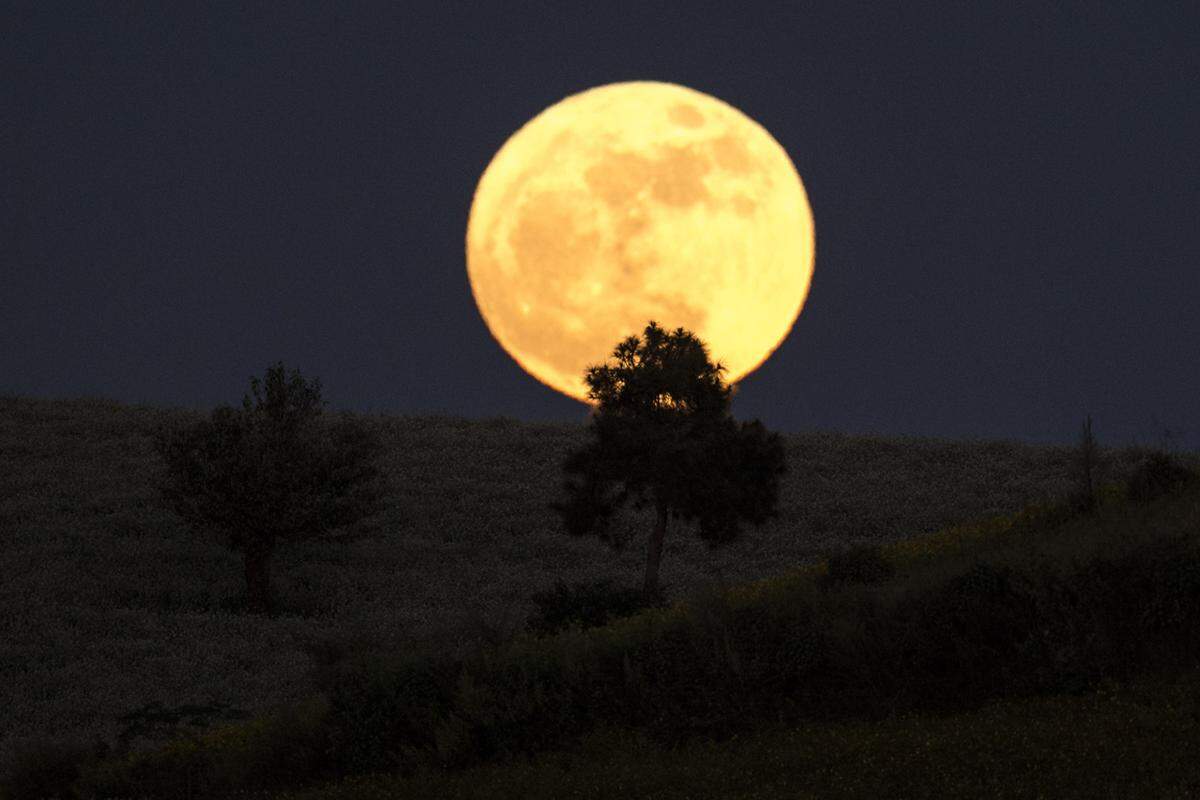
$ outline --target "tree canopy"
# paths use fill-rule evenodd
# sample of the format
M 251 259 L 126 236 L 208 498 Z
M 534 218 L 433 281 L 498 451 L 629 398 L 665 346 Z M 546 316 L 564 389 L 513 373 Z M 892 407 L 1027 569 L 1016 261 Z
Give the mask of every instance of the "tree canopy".
M 722 380 L 723 366 L 710 360 L 706 345 L 682 327 L 670 333 L 651 321 L 641 336 L 631 336 L 619 343 L 608 363 L 589 367 L 584 378 L 596 407 L 590 423 L 591 442 L 565 459 L 565 500 L 554 504 L 569 534 L 596 535 L 618 546 L 622 543 L 609 532 L 610 516 L 628 499 L 637 507 L 654 506 L 657 522 L 650 536 L 644 591 L 655 592 L 662 545 L 669 518 L 698 522 L 698 535 L 712 547 L 735 540 L 743 520 L 759 526 L 775 513 L 780 477 L 786 470 L 784 450 L 777 434 L 768 433 L 759 421 L 737 423 L 730 414 L 732 388 Z
M 375 460 L 382 449 L 370 431 L 347 414 L 331 421 L 324 418 L 320 381 L 307 382 L 296 369 L 288 377 L 281 362 L 267 371 L 265 382 L 251 377 L 251 393 L 244 396 L 241 409 L 221 405 L 208 418 L 186 428 L 158 430 L 154 442 L 167 467 L 159 490 L 173 509 L 195 528 L 223 534 L 229 547 L 244 553 L 249 606 L 264 611 L 269 604 L 269 559 L 278 541 L 310 538 L 360 521 L 378 511 L 387 487 Z

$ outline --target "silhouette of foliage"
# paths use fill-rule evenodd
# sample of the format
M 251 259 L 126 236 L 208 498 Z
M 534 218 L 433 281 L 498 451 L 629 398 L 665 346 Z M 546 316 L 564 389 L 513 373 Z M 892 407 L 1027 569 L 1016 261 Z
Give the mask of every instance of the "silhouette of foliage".
M 885 581 L 893 577 L 895 573 L 895 567 L 883 554 L 881 545 L 877 544 L 860 544 L 843 551 L 832 554 L 827 560 L 828 570 L 825 583 L 829 585 L 852 583 L 877 583 Z
M 377 511 L 387 488 L 375 461 L 382 449 L 371 431 L 346 414 L 331 422 L 323 416 L 320 381 L 306 382 L 297 369 L 286 377 L 282 362 L 268 369 L 264 382 L 251 378 L 251 393 L 244 396 L 241 410 L 223 406 L 212 411 L 211 418 L 181 429 L 158 428 L 154 445 L 166 464 L 166 479 L 158 488 L 171 507 L 195 528 L 223 533 L 229 547 L 244 554 L 248 609 L 254 612 L 271 611 L 269 560 L 278 541 L 310 538 L 361 521 Z
M 1173 494 L 1195 479 L 1194 474 L 1168 453 L 1159 452 L 1151 455 L 1132 473 L 1127 482 L 1130 499 L 1137 503 L 1146 503 L 1163 496 Z
M 601 626 L 613 619 L 629 616 L 650 607 L 666 607 L 666 602 L 661 595 L 650 597 L 634 589 L 612 587 L 610 580 L 567 585 L 560 580 L 551 588 L 533 595 L 532 599 L 539 610 L 527 621 L 527 629 L 539 635 L 551 635 L 576 623 L 582 629 Z
M 214 719 L 242 720 L 251 718 L 250 712 L 221 703 L 197 704 L 188 703 L 174 707 L 165 706 L 161 701 L 151 701 L 138 708 L 121 715 L 116 719 L 123 726 L 117 736 L 117 753 L 129 753 L 131 742 L 141 737 L 147 737 L 163 729 L 174 731 L 185 725 L 201 728 L 207 728 Z
M 564 464 L 566 500 L 551 505 L 560 514 L 567 533 L 612 539 L 607 526 L 615 509 L 630 498 L 636 507 L 654 506 L 657 520 L 651 536 L 643 592 L 655 592 L 663 541 L 669 517 L 698 522 L 698 535 L 712 547 L 735 540 L 742 520 L 759 526 L 775 513 L 780 476 L 785 472 L 785 455 L 779 435 L 768 433 L 760 422 L 737 423 L 730 415 L 731 388 L 720 378 L 724 368 L 710 361 L 706 347 L 695 335 L 681 328 L 669 333 L 651 321 L 640 338 L 632 335 L 617 345 L 608 364 L 589 367 L 585 377 L 590 397 L 597 405 L 590 424 L 591 442 L 568 456 Z
M 93 744 L 88 744 L 76 737 L 62 739 L 41 737 L 18 748 L 0 768 L 0 797 L 12 800 L 78 797 L 73 788 L 83 771 L 109 752 L 107 745 L 98 736 Z

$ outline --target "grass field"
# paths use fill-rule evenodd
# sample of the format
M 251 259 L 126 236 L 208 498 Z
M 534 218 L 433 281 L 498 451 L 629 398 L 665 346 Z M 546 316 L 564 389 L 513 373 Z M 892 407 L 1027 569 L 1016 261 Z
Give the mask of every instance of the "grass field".
M 170 710 L 190 704 L 210 707 L 208 723 L 268 711 L 312 694 L 311 649 L 324 641 L 361 641 L 385 651 L 414 649 L 453 654 L 471 652 L 480 641 L 499 641 L 519 629 L 533 608 L 529 596 L 555 582 L 605 578 L 636 586 L 645 560 L 640 540 L 622 553 L 562 535 L 547 504 L 558 496 L 561 459 L 585 437 L 583 426 L 380 416 L 370 418 L 387 446 L 386 468 L 397 491 L 376 523 L 334 539 L 279 547 L 271 570 L 285 613 L 273 618 L 248 617 L 225 608 L 243 588 L 239 555 L 187 529 L 159 502 L 153 487 L 160 470 L 148 438 L 156 422 L 195 417 L 195 412 L 124 406 L 101 400 L 52 401 L 0 397 L 0 604 L 0 760 L 32 738 L 114 739 L 123 727 L 119 717 L 155 702 Z M 1072 449 L 1001 442 L 965 442 L 807 434 L 786 437 L 790 472 L 785 476 L 778 518 L 727 549 L 711 552 L 682 529 L 669 531 L 661 575 L 670 598 L 685 598 L 716 578 L 734 584 L 774 576 L 864 541 L 895 541 L 1063 495 L 1073 487 Z M 1104 479 L 1123 477 L 1146 453 L 1129 448 L 1105 453 Z M 133 744 L 147 749 L 187 725 L 162 725 Z M 616 522 L 642 531 L 650 521 L 631 511 Z

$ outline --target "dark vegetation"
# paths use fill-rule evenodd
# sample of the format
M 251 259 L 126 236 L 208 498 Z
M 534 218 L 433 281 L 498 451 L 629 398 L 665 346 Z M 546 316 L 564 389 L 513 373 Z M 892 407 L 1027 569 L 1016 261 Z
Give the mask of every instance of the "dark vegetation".
M 1107 798 L 1191 798 L 1197 795 L 1195 756 L 1200 670 L 1175 678 L 1147 677 L 1124 685 L 1106 684 L 1089 694 L 1009 699 L 955 715 L 900 715 L 872 721 L 810 722 L 798 727 L 767 722 L 754 732 L 724 741 L 693 740 L 677 748 L 662 748 L 636 729 L 603 729 L 587 736 L 578 747 L 525 759 L 500 761 L 460 771 L 425 771 L 407 779 L 367 776 L 313 790 L 276 795 L 283 800 L 349 800 L 396 798 L 438 798 L 442 800 L 489 800 L 496 797 L 529 800 L 652 798 L 656 800 L 816 798 L 980 798 L 984 797 Z
M 281 363 L 269 368 L 263 382 L 251 377 L 251 393 L 244 396 L 241 410 L 223 405 L 212 412 L 211 418 L 187 427 L 162 427 L 155 433 L 155 449 L 166 465 L 166 478 L 159 490 L 176 513 L 202 534 L 219 534 L 230 548 L 243 554 L 247 609 L 255 613 L 271 613 L 275 604 L 270 589 L 270 561 L 277 544 L 321 535 L 358 523 L 378 512 L 388 489 L 375 462 L 381 447 L 368 429 L 346 414 L 331 424 L 324 417 L 320 381 L 307 382 L 296 369 L 289 376 Z
M 1174 493 L 1186 485 L 1194 478 L 1194 474 L 1166 453 L 1157 453 L 1151 455 L 1147 460 L 1134 474 L 1129 483 L 1129 497 L 1132 502 L 1144 504 Z
M 892 578 L 895 573 L 895 566 L 885 557 L 881 546 L 877 544 L 861 544 L 830 556 L 827 563 L 827 570 L 824 576 L 825 584 L 868 583 L 879 583 Z
M 811 730 L 814 725 L 878 723 L 915 716 L 981 713 L 1000 700 L 1093 694 L 1149 674 L 1186 675 L 1200 665 L 1200 496 L 1194 476 L 1150 504 L 1134 504 L 1115 486 L 1094 513 L 1062 518 L 1054 508 L 1020 515 L 975 540 L 963 535 L 939 544 L 937 538 L 842 559 L 837 578 L 824 565 L 774 581 L 716 591 L 675 606 L 586 630 L 576 625 L 548 638 L 525 635 L 466 659 L 376 654 L 358 656 L 338 665 L 322 680 L 322 695 L 307 706 L 128 760 L 88 764 L 77 783 L 108 797 L 137 794 L 219 796 L 239 788 L 265 790 L 372 774 L 395 774 L 394 797 L 405 780 L 429 782 L 433 775 L 552 754 L 603 730 L 629 731 L 664 751 L 755 736 L 763 730 Z M 1185 773 L 1176 779 L 1200 782 L 1200 773 Z
M 474 649 L 383 648 L 330 640 L 312 642 L 312 690 L 305 698 L 253 717 L 220 703 L 146 704 L 125 718 L 125 735 L 112 743 L 51 740 L 20 750 L 9 761 L 0 797 L 235 797 L 240 792 L 262 796 L 324 785 L 304 797 L 562 797 L 569 783 L 579 796 L 777 796 L 778 791 L 822 796 L 1054 793 L 1057 796 L 1187 796 L 1200 791 L 1200 770 L 1180 766 L 1190 743 L 1200 741 L 1200 474 L 1194 461 L 1161 453 L 1139 456 L 1121 480 L 1103 482 L 1089 420 L 1072 467 L 1073 485 L 1057 499 L 1021 511 L 947 523 L 930 532 L 831 549 L 827 558 L 773 577 L 689 592 L 671 604 L 656 583 L 643 592 L 596 580 L 555 585 L 530 595 L 535 612 L 507 636 L 492 631 Z M 363 476 L 343 486 L 379 486 L 371 465 L 377 451 L 364 427 L 310 441 L 351 443 L 347 448 L 300 445 L 303 435 L 272 440 L 271 390 L 257 412 L 247 398 L 236 423 L 232 411 L 193 441 L 242 441 L 255 435 L 259 451 L 293 447 L 312 459 L 268 459 L 260 475 L 281 475 L 295 463 L 300 484 L 263 478 L 268 497 L 274 485 L 294 490 L 315 475 Z M 316 508 L 372 509 L 382 495 L 367 489 L 360 505 L 348 487 L 285 528 L 303 538 L 336 531 L 370 518 L 360 512 L 322 514 Z M 606 468 L 569 470 L 577 479 L 566 506 L 590 495 L 610 504 L 623 491 L 649 486 L 650 505 L 659 506 L 652 478 L 630 480 Z M 297 376 L 274 375 L 277 410 L 316 407 L 303 398 L 320 397 Z M 728 532 L 730 521 L 702 504 L 688 505 L 691 490 L 662 488 L 663 496 L 679 498 L 679 515 Z M 128 745 L 141 730 L 188 721 L 190 731 L 170 742 L 136 750 Z M 1060 745 L 1076 760 L 1057 772 L 1028 766 L 1040 754 L 1029 747 Z M 904 772 L 904 760 L 919 743 L 946 751 L 922 772 Z M 212 487 L 199 465 L 225 462 L 179 457 L 191 467 L 168 474 L 192 476 L 174 486 Z M 194 515 L 197 524 L 249 542 L 250 529 L 219 526 L 227 517 Z M 570 464 L 592 467 L 608 458 L 595 437 Z M 761 428 L 747 435 L 745 453 L 770 453 L 773 440 Z M 617 745 L 625 739 L 643 742 L 643 761 Z M 1089 749 L 1071 738 L 1090 730 L 1098 738 Z M 2 507 L 5 521 L 24 519 L 14 504 Z M 737 437 L 746 427 L 721 421 L 726 436 Z M 1129 709 L 1140 704 L 1143 724 L 1131 725 Z M 751 776 L 735 787 L 728 775 Z
M 558 580 L 554 587 L 544 592 L 535 593 L 531 598 L 538 609 L 528 620 L 527 629 L 532 633 L 543 636 L 557 633 L 573 626 L 584 629 L 602 626 L 613 620 L 631 616 L 647 608 L 664 608 L 668 605 L 660 589 L 649 595 L 644 590 L 615 586 L 611 580 L 568 584 Z
M 577 535 L 597 534 L 620 546 L 606 533 L 614 509 L 627 499 L 654 509 L 655 525 L 650 534 L 643 593 L 655 594 L 664 540 L 670 518 L 698 522 L 698 536 L 713 548 L 737 538 L 740 520 L 760 525 L 776 514 L 780 477 L 786 470 L 784 447 L 778 435 L 768 433 L 757 420 L 740 424 L 730 414 L 731 388 L 721 380 L 722 366 L 711 362 L 703 342 L 682 328 L 670 333 L 651 322 L 641 337 L 631 336 L 615 347 L 610 363 L 589 368 L 585 377 L 589 396 L 596 404 L 589 427 L 591 442 L 570 455 L 563 466 L 569 477 L 564 487 L 568 499 L 552 505 L 561 514 L 566 532 Z

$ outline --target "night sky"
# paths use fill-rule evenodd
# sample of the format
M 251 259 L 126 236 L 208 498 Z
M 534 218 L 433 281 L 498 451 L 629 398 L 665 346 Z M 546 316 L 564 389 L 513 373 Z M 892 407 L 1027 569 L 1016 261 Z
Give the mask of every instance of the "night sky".
M 567 95 L 619 80 L 666 80 L 715 95 L 762 124 L 787 150 L 805 183 L 816 223 L 817 253 L 811 292 L 791 335 L 769 361 L 740 385 L 733 412 L 780 430 L 1071 442 L 1089 412 L 1101 444 L 1159 443 L 1164 428 L 1181 432 L 1173 446 L 1200 449 L 1200 213 L 1200 3 L 808 3 L 420 2 L 391 3 L 34 3 L 1 6 L 0 68 L 0 393 L 45 398 L 99 396 L 132 403 L 199 408 L 239 402 L 250 381 L 278 359 L 322 381 L 331 409 L 585 422 L 587 408 L 530 378 L 494 341 L 476 308 L 465 273 L 464 238 L 474 187 L 496 150 L 527 120 Z

